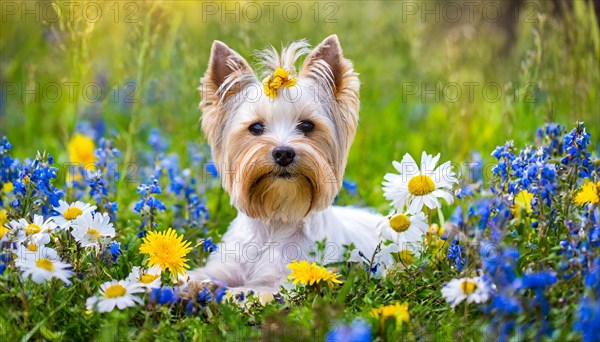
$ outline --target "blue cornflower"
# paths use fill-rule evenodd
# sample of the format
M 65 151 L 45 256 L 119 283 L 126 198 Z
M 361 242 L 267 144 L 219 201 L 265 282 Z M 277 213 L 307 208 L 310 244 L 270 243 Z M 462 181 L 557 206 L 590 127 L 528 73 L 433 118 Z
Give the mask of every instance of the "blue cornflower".
M 209 253 L 213 253 L 213 252 L 217 251 L 218 246 L 214 243 L 213 242 L 211 237 L 210 237 L 203 240 L 203 250 Z
M 210 290 L 206 288 L 205 288 L 200 292 L 198 294 L 198 301 L 199 305 L 203 306 L 203 307 L 208 305 L 211 302 L 212 298 L 212 294 Z
M 456 197 L 460 199 L 473 196 L 473 190 L 471 186 L 467 184 L 460 188 L 456 193 Z
M 492 302 L 492 306 L 496 311 L 497 313 L 502 314 L 506 314 L 510 315 L 514 314 L 518 314 L 522 312 L 522 308 L 520 302 L 516 298 L 501 294 L 497 294 L 494 298 Z
M 357 318 L 352 321 L 350 325 L 337 325 L 331 328 L 325 337 L 325 341 L 329 342 L 338 341 L 361 342 L 368 342 L 372 341 L 371 327 L 366 321 Z
M 217 164 L 211 161 L 205 165 L 205 169 L 208 174 L 215 178 L 218 177 L 218 170 L 216 165 Z
M 587 150 L 588 145 L 590 145 L 590 138 L 591 134 L 586 131 L 585 123 L 579 122 L 575 128 L 564 136 L 563 148 L 565 156 L 560 160 L 563 165 L 579 165 L 579 176 L 584 177 L 589 177 L 590 173 L 593 169 L 590 157 L 592 155 Z
M 172 304 L 176 302 L 177 298 L 177 297 L 172 287 L 168 286 L 163 287 L 155 289 L 151 292 L 150 296 L 150 300 L 158 303 L 163 305 L 166 304 Z
M 598 341 L 598 337 L 600 336 L 600 302 L 590 297 L 592 296 L 583 296 L 579 302 L 577 310 L 577 314 L 578 318 L 575 322 L 574 327 L 574 331 L 579 331 L 582 335 L 584 342 L 589 342 Z
M 221 303 L 223 299 L 227 292 L 227 288 L 223 286 L 218 288 L 215 293 L 215 298 L 217 303 Z
M 143 219 L 142 227 L 149 221 L 151 228 L 155 226 L 154 219 L 157 210 L 162 211 L 166 210 L 165 205 L 158 199 L 151 195 L 157 194 L 161 194 L 162 192 L 157 179 L 154 179 L 150 185 L 142 184 L 138 185 L 137 193 L 141 195 L 140 199 L 134 206 L 134 212 L 141 213 L 147 207 L 147 218 L 145 213 L 142 215 Z
M 116 261 L 121 254 L 122 254 L 121 245 L 119 242 L 113 241 L 109 243 L 109 250 L 112 257 L 112 261 Z
M 453 240 L 452 244 L 448 247 L 447 255 L 448 259 L 452 260 L 457 267 L 458 271 L 461 272 L 464 266 L 465 262 L 462 255 L 464 251 L 464 248 L 460 245 L 458 240 Z
M 524 274 L 522 278 L 517 280 L 515 287 L 521 289 L 535 289 L 544 288 L 555 283 L 557 279 L 556 273 L 549 271 L 543 271 L 543 272 Z

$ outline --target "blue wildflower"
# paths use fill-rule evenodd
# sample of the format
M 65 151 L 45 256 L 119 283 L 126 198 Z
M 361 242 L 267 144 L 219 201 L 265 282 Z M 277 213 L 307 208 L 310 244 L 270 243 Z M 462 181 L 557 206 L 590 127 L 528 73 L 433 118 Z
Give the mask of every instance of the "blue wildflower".
M 212 298 L 212 293 L 206 288 L 203 289 L 203 290 L 198 293 L 198 301 L 199 305 L 203 306 L 203 307 L 208 305 L 211 302 Z
M 121 245 L 119 242 L 113 241 L 109 243 L 109 250 L 112 257 L 112 261 L 116 261 L 121 254 L 122 254 Z
M 168 286 L 165 286 L 165 287 L 154 289 L 150 295 L 150 300 L 158 303 L 163 305 L 166 304 L 172 304 L 176 302 L 177 298 L 174 291 L 172 287 Z
M 211 161 L 212 162 L 208 162 L 205 166 L 205 171 L 213 177 L 215 178 L 218 177 L 218 170 L 215 163 Z
M 522 278 L 518 280 L 515 287 L 522 289 L 533 289 L 544 288 L 555 283 L 557 279 L 556 273 L 547 271 L 543 272 L 524 274 Z
M 213 253 L 213 252 L 217 251 L 218 246 L 214 243 L 213 242 L 211 237 L 210 237 L 203 240 L 203 250 L 209 253 Z
M 457 267 L 458 271 L 461 272 L 464 266 L 465 262 L 464 258 L 463 257 L 464 248 L 460 245 L 458 240 L 453 240 L 452 244 L 448 247 L 447 256 Z
M 348 325 L 337 325 L 331 328 L 325 337 L 325 341 L 330 342 L 339 341 L 364 342 L 368 342 L 372 341 L 371 327 L 368 323 L 361 319 L 355 319 Z
M 227 292 L 227 288 L 223 286 L 218 288 L 215 293 L 215 298 L 217 303 L 221 303 L 223 299 Z

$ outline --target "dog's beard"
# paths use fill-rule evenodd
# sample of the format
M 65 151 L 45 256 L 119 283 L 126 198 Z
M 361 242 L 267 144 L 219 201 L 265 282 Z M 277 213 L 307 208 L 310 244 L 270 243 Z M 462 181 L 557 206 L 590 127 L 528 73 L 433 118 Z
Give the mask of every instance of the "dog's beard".
M 227 179 L 230 183 L 228 187 L 234 206 L 249 216 L 267 222 L 299 222 L 308 215 L 311 211 L 322 210 L 330 205 L 338 189 L 338 181 L 333 167 L 327 163 L 326 157 L 322 155 L 310 144 L 295 144 L 296 157 L 293 164 L 287 167 L 280 167 L 272 161 L 271 153 L 272 145 L 255 145 L 244 150 L 237 159 L 236 165 L 240 166 L 235 172 L 235 177 Z

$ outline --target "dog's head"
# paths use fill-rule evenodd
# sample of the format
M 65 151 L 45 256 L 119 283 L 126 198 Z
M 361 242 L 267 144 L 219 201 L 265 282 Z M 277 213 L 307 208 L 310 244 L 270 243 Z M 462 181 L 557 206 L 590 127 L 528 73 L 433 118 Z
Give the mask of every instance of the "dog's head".
M 210 145 L 225 189 L 230 195 L 232 204 L 248 216 L 266 221 L 298 222 L 312 211 L 322 210 L 331 205 L 341 185 L 348 152 L 355 135 L 359 108 L 359 81 L 351 62 L 344 58 L 337 36 L 331 35 L 311 51 L 305 41 L 294 42 L 279 53 L 273 48 L 258 52 L 263 70 L 260 81 L 245 59 L 222 42 L 214 41 L 212 48 L 208 68 L 201 82 L 202 127 Z M 295 68 L 296 59 L 308 53 L 299 73 Z M 277 79 L 282 72 L 290 76 Z

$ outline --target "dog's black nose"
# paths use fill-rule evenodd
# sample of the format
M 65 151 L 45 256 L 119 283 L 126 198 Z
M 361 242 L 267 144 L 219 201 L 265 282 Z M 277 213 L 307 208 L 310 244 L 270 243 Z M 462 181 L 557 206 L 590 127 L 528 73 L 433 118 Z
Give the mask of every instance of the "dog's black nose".
M 277 147 L 273 150 L 272 155 L 274 159 L 277 164 L 284 167 L 287 166 L 292 163 L 293 160 L 295 156 L 295 152 L 292 148 L 284 146 L 279 146 L 281 147 Z

